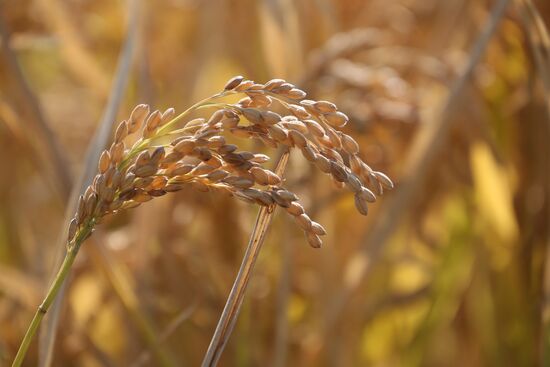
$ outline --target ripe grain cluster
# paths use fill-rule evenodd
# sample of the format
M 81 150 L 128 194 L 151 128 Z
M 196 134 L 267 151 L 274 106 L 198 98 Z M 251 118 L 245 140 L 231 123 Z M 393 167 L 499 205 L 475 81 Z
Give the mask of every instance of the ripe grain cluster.
M 268 155 L 241 150 L 237 145 L 226 143 L 227 134 L 246 139 L 255 139 L 272 148 L 296 149 L 319 170 L 331 176 L 336 185 L 354 192 L 356 209 L 363 215 L 367 214 L 367 204 L 376 201 L 376 196 L 393 187 L 391 180 L 384 174 L 369 167 L 359 156 L 359 146 L 353 138 L 338 130 L 348 123 L 348 117 L 331 102 L 308 100 L 304 91 L 281 79 L 274 79 L 262 85 L 238 76 L 229 80 L 223 91 L 198 103 L 177 116 L 173 107 L 163 111 L 151 111 L 149 106 L 142 104 L 135 107 L 128 119 L 121 122 L 117 127 L 112 145 L 100 155 L 97 175 L 79 200 L 78 209 L 69 226 L 69 246 L 74 243 L 80 232 L 91 233 L 83 228 L 92 228 L 107 215 L 138 206 L 154 198 L 190 187 L 202 192 L 220 191 L 245 201 L 263 206 L 276 205 L 284 209 L 304 232 L 311 247 L 320 247 L 322 243 L 320 236 L 326 234 L 325 229 L 309 217 L 295 194 L 282 187 L 282 178 L 263 165 L 270 159 Z M 207 108 L 216 110 L 207 118 L 189 119 L 191 115 Z M 236 103 L 221 102 L 226 96 L 240 94 L 244 97 Z M 137 140 L 130 148 L 126 144 L 130 135 L 135 135 Z

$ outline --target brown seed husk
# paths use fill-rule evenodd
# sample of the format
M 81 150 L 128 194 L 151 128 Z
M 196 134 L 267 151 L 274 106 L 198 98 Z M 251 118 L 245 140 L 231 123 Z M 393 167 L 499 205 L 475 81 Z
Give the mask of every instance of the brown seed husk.
M 292 141 L 296 146 L 300 148 L 304 148 L 307 144 L 307 141 L 303 134 L 295 130 L 290 130 L 289 132 L 289 136 Z
M 159 176 L 154 178 L 150 185 L 151 188 L 156 190 L 161 189 L 167 184 L 167 178 L 162 176 Z
M 331 126 L 336 127 L 342 127 L 346 125 L 349 120 L 349 118 L 343 113 L 339 111 L 335 112 L 333 112 L 327 113 L 323 115 L 326 120 Z
M 235 76 L 228 81 L 224 87 L 224 90 L 232 90 L 240 84 L 244 79 L 244 77 L 242 76 Z
M 381 172 L 375 171 L 373 172 L 376 177 L 376 178 L 385 188 L 389 189 L 393 189 L 394 185 L 387 175 L 386 175 Z
M 205 177 L 209 180 L 213 182 L 217 182 L 225 178 L 229 175 L 229 172 L 228 172 L 224 170 L 216 170 L 211 172 Z
M 161 111 L 155 110 L 148 118 L 146 122 L 146 126 L 144 132 L 144 136 L 148 137 L 160 124 L 162 120 L 162 116 L 160 112 Z M 146 134 L 147 131 L 147 136 Z
M 314 248 L 320 248 L 322 245 L 322 241 L 319 236 L 315 234 L 310 232 L 306 232 L 306 237 L 309 245 Z
M 273 79 L 265 83 L 264 88 L 269 91 L 275 88 L 277 88 L 286 83 L 286 81 L 282 79 Z
M 264 154 L 254 154 L 254 156 L 250 161 L 258 163 L 264 163 L 268 161 L 269 161 L 270 157 Z
M 365 187 L 362 187 L 360 192 L 359 192 L 356 194 L 367 201 L 372 203 L 376 201 L 376 197 L 374 193 L 372 191 Z
M 306 97 L 306 93 L 300 89 L 294 88 L 289 91 L 283 94 L 286 96 L 286 97 L 297 100 L 301 99 Z
M 292 83 L 285 82 L 283 83 L 277 87 L 272 89 L 273 93 L 281 94 L 285 95 L 284 94 L 288 92 L 295 87 L 294 86 Z
M 270 193 L 272 194 L 271 195 L 274 200 L 276 204 L 284 208 L 288 208 L 292 203 L 292 202 L 285 199 L 275 191 L 274 191 Z
M 191 139 L 184 139 L 186 140 L 182 140 L 175 145 L 174 148 L 175 151 L 185 155 L 188 155 L 192 153 L 196 145 L 195 141 Z
M 110 165 L 111 159 L 110 160 L 110 155 L 108 151 L 103 151 L 101 155 L 99 160 L 98 169 L 100 173 L 105 173 L 108 169 Z
M 281 142 L 287 139 L 288 137 L 286 129 L 283 128 L 279 125 L 274 125 L 268 128 L 268 130 L 270 135 L 271 136 L 277 141 Z
M 315 222 L 312 221 L 311 226 L 311 232 L 315 234 L 320 236 L 322 235 L 326 235 L 326 231 L 319 223 Z
M 138 167 L 148 164 L 150 161 L 150 155 L 148 151 L 144 151 L 140 153 L 136 159 L 135 166 Z
M 355 205 L 360 214 L 365 215 L 369 214 L 368 213 L 368 208 L 367 201 L 359 195 L 356 194 L 354 198 L 355 200 Z
M 213 171 L 215 168 L 203 162 L 196 166 L 195 168 L 192 172 L 192 174 L 197 176 L 207 174 Z
M 73 218 L 70 223 L 69 225 L 68 234 L 68 241 L 70 241 L 74 238 L 78 228 L 78 223 L 76 218 Z
M 320 154 L 316 156 L 316 158 L 315 163 L 318 169 L 319 168 L 322 172 L 326 173 L 330 173 L 331 171 L 331 161 L 323 155 Z
M 136 195 L 137 191 L 135 188 L 132 188 L 121 192 L 119 195 L 119 199 L 123 201 L 126 201 L 131 199 Z
M 259 167 L 253 167 L 250 169 L 250 173 L 254 176 L 254 180 L 260 185 L 267 185 L 268 183 L 268 176 L 267 171 Z
M 307 160 L 311 162 L 315 162 L 316 160 L 316 153 L 311 146 L 308 145 L 302 148 L 302 154 Z
M 314 107 L 319 111 L 323 113 L 328 113 L 335 112 L 338 110 L 337 109 L 336 105 L 330 102 L 326 101 L 318 101 L 314 103 Z
M 350 154 L 357 154 L 359 151 L 359 146 L 357 142 L 351 137 L 345 134 L 342 134 L 341 138 L 342 146 L 345 151 Z
M 282 180 L 281 179 L 278 175 L 268 170 L 266 172 L 268 176 L 268 180 L 267 181 L 268 185 L 276 185 L 280 184 Z
M 292 113 L 297 117 L 301 119 L 307 119 L 311 117 L 311 116 L 303 107 L 295 105 L 289 105 L 289 108 Z
M 262 124 L 265 125 L 273 125 L 281 121 L 281 116 L 278 114 L 274 112 L 270 111 L 263 111 L 261 112 Z
M 160 161 L 164 158 L 165 154 L 165 150 L 164 147 L 157 147 L 153 152 L 151 155 L 150 160 L 150 164 L 157 165 L 158 165 Z
M 130 118 L 128 122 L 128 133 L 130 134 L 134 133 L 138 131 L 142 125 L 150 110 L 148 105 L 142 104 L 136 106 L 132 112 Z
M 261 124 L 263 121 L 262 115 L 260 111 L 256 109 L 252 108 L 245 108 L 241 110 L 241 111 L 244 117 L 250 122 L 254 124 Z
M 292 215 L 294 216 L 298 216 L 304 213 L 304 209 L 301 204 L 300 204 L 297 202 L 292 202 L 288 208 L 286 208 L 287 212 Z
M 306 126 L 307 126 L 308 130 L 312 135 L 317 137 L 321 137 L 325 135 L 325 131 L 323 127 L 317 122 L 314 120 L 308 119 L 303 121 Z
M 310 231 L 312 223 L 312 222 L 308 215 L 304 213 L 295 217 L 295 219 L 298 225 L 305 231 Z
M 190 164 L 183 164 L 179 165 L 169 171 L 169 175 L 174 176 L 183 175 L 187 174 L 193 170 L 195 166 Z
M 122 121 L 117 128 L 116 132 L 115 133 L 115 140 L 114 138 L 115 143 L 122 142 L 122 140 L 126 138 L 128 134 L 128 128 L 127 123 L 126 121 Z
M 117 164 L 121 162 L 123 157 L 124 153 L 125 146 L 123 142 L 119 142 L 112 145 L 109 152 L 110 152 L 111 159 L 112 163 Z
M 134 197 L 132 199 L 133 201 L 141 203 L 149 201 L 153 199 L 154 198 L 144 191 L 138 191 Z
M 282 189 L 276 191 L 278 195 L 279 195 L 285 200 L 290 202 L 294 202 L 298 200 L 298 197 L 293 193 L 287 190 Z
M 172 151 L 162 159 L 161 163 L 165 164 L 169 164 L 174 163 L 180 160 L 184 155 L 181 153 L 176 151 Z
M 156 173 L 157 171 L 157 167 L 155 166 L 150 165 L 147 165 L 139 167 L 134 171 L 134 174 L 138 177 L 145 177 L 150 176 Z
M 214 125 L 221 121 L 225 116 L 225 114 L 224 110 L 217 110 L 217 111 L 213 113 L 207 123 L 207 125 Z
M 161 116 L 161 125 L 164 125 L 173 119 L 175 115 L 175 109 L 173 108 L 169 108 L 163 112 Z
M 334 178 L 335 179 L 339 182 L 346 182 L 348 178 L 348 175 L 344 168 L 340 166 L 340 165 L 333 161 L 331 161 L 330 168 L 331 173 Z
M 239 91 L 239 92 L 247 90 L 255 84 L 253 81 L 249 80 L 243 80 L 239 85 L 234 88 L 234 90 Z
M 176 192 L 181 190 L 185 187 L 184 186 L 183 184 L 169 184 L 164 187 L 164 191 L 169 192 Z
M 142 178 L 137 178 L 134 182 L 133 187 L 136 188 L 144 188 L 148 186 L 153 182 L 154 178 L 152 177 L 140 177 Z
M 360 180 L 356 175 L 352 174 L 348 174 L 346 183 L 349 188 L 352 192 L 357 193 L 361 192 L 362 188 L 362 184 Z
M 218 153 L 222 154 L 222 155 L 226 154 L 231 153 L 238 149 L 239 148 L 235 145 L 231 144 L 227 144 L 222 146 L 218 149 Z

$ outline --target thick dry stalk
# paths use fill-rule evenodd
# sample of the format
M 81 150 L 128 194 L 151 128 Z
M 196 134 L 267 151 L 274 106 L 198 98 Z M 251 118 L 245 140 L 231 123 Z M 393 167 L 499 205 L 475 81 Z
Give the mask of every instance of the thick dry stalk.
M 262 207 L 259 211 L 254 228 L 252 233 L 238 273 L 211 341 L 204 359 L 202 363 L 202 367 L 211 367 L 216 366 L 234 327 L 241 308 L 245 292 L 257 258 L 263 244 L 265 237 L 273 216 L 276 205 L 274 204 L 266 207 Z M 282 177 L 288 161 L 289 152 L 285 151 L 281 157 L 277 165 L 275 172 L 278 176 Z

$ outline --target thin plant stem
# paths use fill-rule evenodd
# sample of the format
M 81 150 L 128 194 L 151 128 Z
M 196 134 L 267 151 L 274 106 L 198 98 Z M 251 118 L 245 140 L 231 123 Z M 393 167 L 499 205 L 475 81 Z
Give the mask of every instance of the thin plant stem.
M 79 195 L 83 193 L 88 185 L 92 180 L 96 170 L 98 160 L 102 151 L 108 142 L 112 128 L 112 124 L 116 117 L 117 112 L 121 104 L 130 78 L 132 62 L 134 58 L 134 51 L 138 43 L 140 22 L 140 6 L 141 0 L 129 0 L 127 4 L 128 21 L 127 32 L 118 60 L 111 91 L 100 122 L 92 140 L 88 146 L 82 170 L 77 179 L 73 181 L 74 184 L 66 207 L 65 218 L 58 242 L 59 251 L 58 260 L 66 256 L 63 246 L 67 233 L 67 224 L 76 210 Z M 40 331 L 40 341 L 38 365 L 42 367 L 48 367 L 52 365 L 53 356 L 57 333 L 60 310 L 64 299 L 65 287 L 62 286 L 57 297 L 51 306 L 49 314 Z
M 254 266 L 262 246 L 274 213 L 275 205 L 271 205 L 260 209 L 256 219 L 255 225 L 252 233 L 239 270 L 228 298 L 201 366 L 203 367 L 212 367 L 216 366 L 235 325 Z M 288 160 L 289 152 L 285 151 L 279 160 L 276 168 L 275 173 L 281 177 L 286 167 Z
M 92 220 L 79 232 L 74 241 L 75 242 L 69 244 L 65 257 L 43 301 L 38 307 L 36 312 L 30 324 L 20 345 L 19 349 L 13 362 L 11 367 L 17 367 L 21 366 L 33 338 L 36 333 L 41 322 L 60 290 L 71 269 L 80 247 L 86 238 L 88 238 L 95 224 L 95 220 Z

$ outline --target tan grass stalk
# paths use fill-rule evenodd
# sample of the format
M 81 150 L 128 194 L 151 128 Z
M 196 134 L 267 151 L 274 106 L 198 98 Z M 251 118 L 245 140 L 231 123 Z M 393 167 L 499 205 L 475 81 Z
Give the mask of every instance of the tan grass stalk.
M 241 308 L 246 290 L 256 261 L 264 241 L 277 205 L 273 204 L 269 206 L 260 208 L 245 254 L 237 275 L 212 338 L 204 359 L 202 363 L 202 367 L 211 367 L 217 364 L 233 330 Z M 276 174 L 282 177 L 288 161 L 289 156 L 289 152 L 285 151 L 281 157 L 275 170 Z

